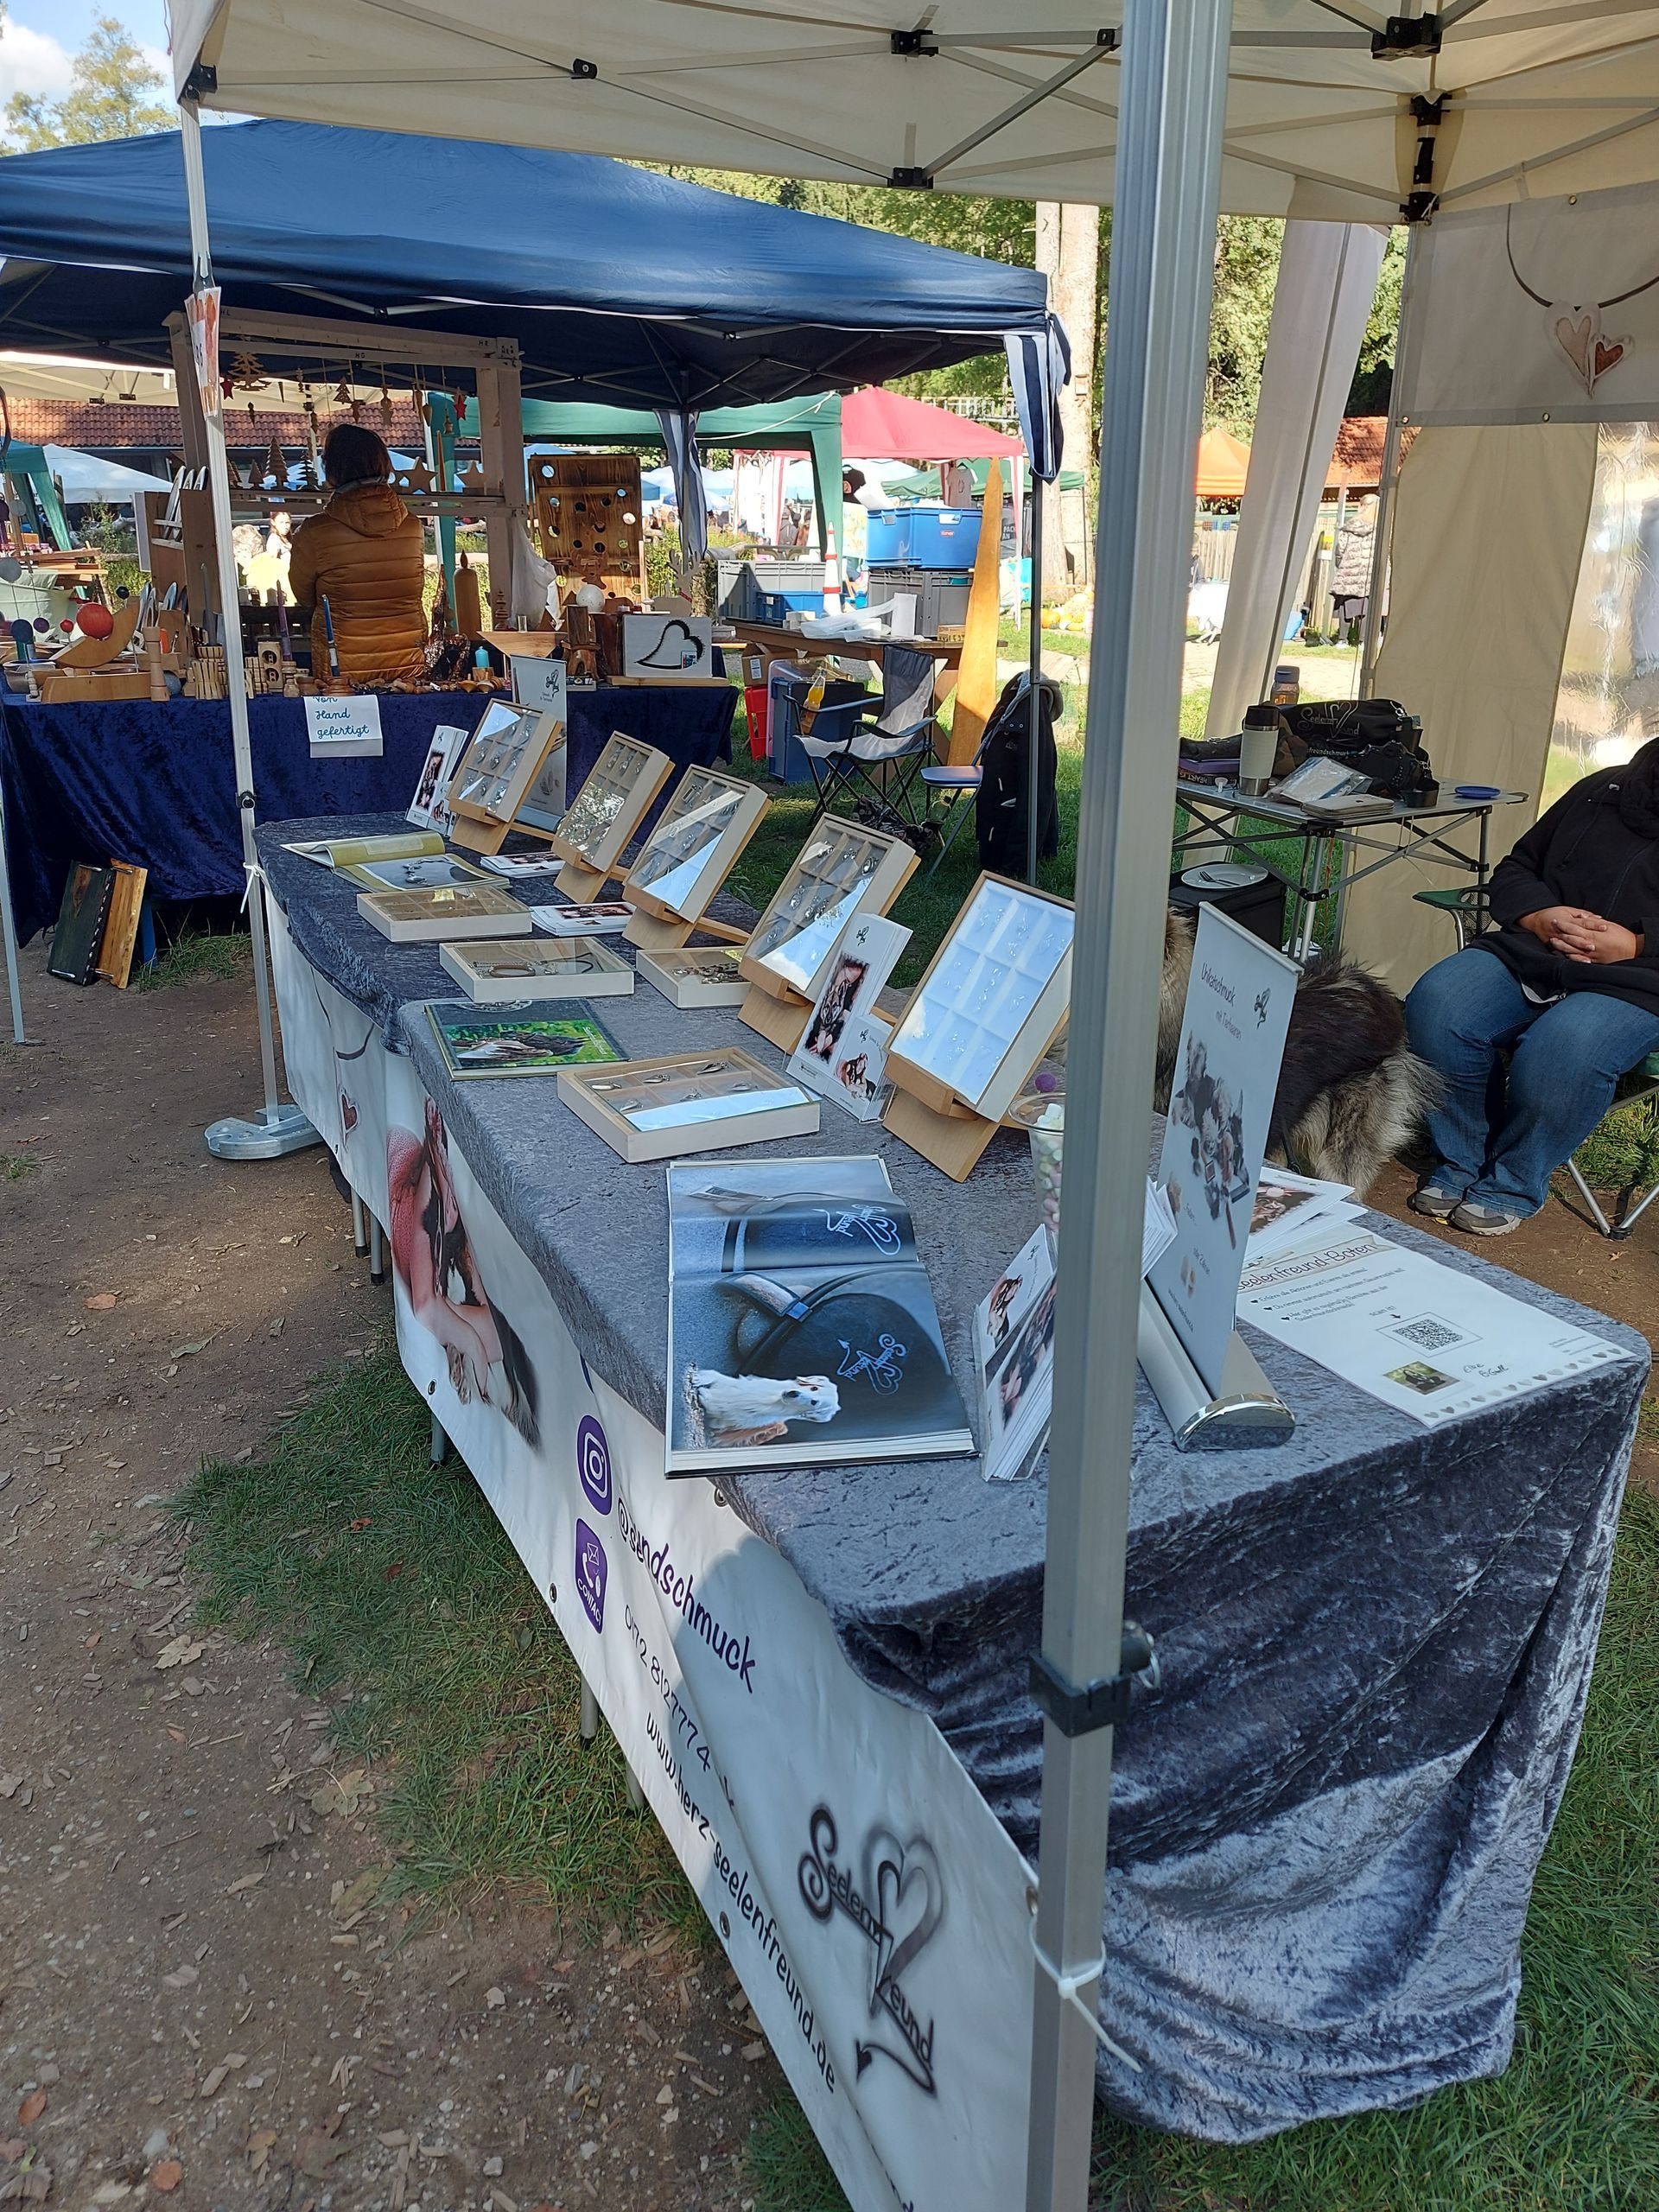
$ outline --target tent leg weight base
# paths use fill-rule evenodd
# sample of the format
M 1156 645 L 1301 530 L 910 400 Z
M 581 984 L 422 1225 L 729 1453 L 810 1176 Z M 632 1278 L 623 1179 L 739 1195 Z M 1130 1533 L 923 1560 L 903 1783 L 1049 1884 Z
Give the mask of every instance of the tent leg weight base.
M 320 1133 L 296 1104 L 289 1103 L 262 1108 L 252 1118 L 226 1117 L 210 1124 L 204 1132 L 207 1147 L 216 1158 L 232 1160 L 271 1160 L 323 1141 Z

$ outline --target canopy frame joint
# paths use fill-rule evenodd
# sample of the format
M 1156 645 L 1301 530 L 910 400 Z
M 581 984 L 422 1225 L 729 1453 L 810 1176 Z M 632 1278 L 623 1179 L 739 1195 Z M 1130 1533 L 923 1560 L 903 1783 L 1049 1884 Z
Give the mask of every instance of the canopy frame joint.
M 1138 1680 L 1154 1694 L 1161 1685 L 1153 1637 L 1135 1622 L 1123 1623 L 1120 1673 L 1081 1685 L 1074 1683 L 1041 1650 L 1031 1655 L 1030 1688 L 1035 1703 L 1069 1739 L 1121 1724 L 1129 1713 L 1132 1687 Z

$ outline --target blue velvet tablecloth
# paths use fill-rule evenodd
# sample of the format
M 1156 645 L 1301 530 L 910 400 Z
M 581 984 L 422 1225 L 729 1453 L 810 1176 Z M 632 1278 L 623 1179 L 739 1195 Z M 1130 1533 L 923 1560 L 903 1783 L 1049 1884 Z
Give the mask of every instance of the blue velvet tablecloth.
M 228 707 L 224 702 L 126 702 L 43 706 L 12 697 L 0 713 L 0 788 L 3 792 L 14 914 L 21 942 L 53 925 L 72 863 L 118 858 L 147 867 L 151 894 L 167 899 L 242 893 L 244 880 Z M 407 805 L 436 726 L 474 727 L 485 703 L 478 693 L 381 694 L 384 755 L 378 759 L 312 760 L 302 702 L 266 696 L 249 702 L 254 777 L 260 819 L 399 811 Z M 701 687 L 606 687 L 569 693 L 567 785 L 575 790 L 615 728 L 661 749 L 680 768 L 730 759 L 730 729 L 738 693 Z
M 1279 1344 L 1244 1331 L 1299 1421 L 1284 1447 L 1181 1455 L 1142 1377 L 1137 1386 L 1127 1610 L 1156 1637 L 1164 1682 L 1116 1732 L 1102 2013 L 1112 2033 L 1145 2062 L 1138 2075 L 1101 2056 L 1101 2090 L 1116 2110 L 1141 2122 L 1230 2140 L 1414 2098 L 1503 2068 L 1510 2055 L 1530 1884 L 1569 1770 L 1593 1658 L 1619 1501 L 1649 1356 L 1636 1333 L 1412 1228 L 1373 1219 L 1382 1234 L 1615 1342 L 1619 1363 L 1428 1430 Z M 988 1485 L 972 1459 L 721 1475 L 722 1491 L 826 1609 L 850 1665 L 880 1690 L 929 1715 L 1016 1844 L 1035 1859 L 1042 1731 L 1027 1681 L 1042 1607 L 1046 1483 Z M 419 1003 L 454 991 L 432 947 L 391 945 L 357 917 L 354 887 L 282 851 L 282 841 L 348 826 L 303 821 L 260 833 L 272 895 L 302 953 L 409 1055 L 491 1200 L 544 1281 L 589 1365 L 656 1424 L 666 1415 L 666 1200 L 662 1171 L 626 1166 L 542 1083 L 448 1080 Z M 827 1110 L 819 1135 L 791 1142 L 791 1154 L 878 1151 L 912 1212 L 955 1373 L 969 1382 L 973 1308 L 1038 1218 L 1025 1143 L 1001 1133 L 966 1185 L 955 1185 L 876 1124 L 854 1126 Z M 632 1056 L 740 1043 L 769 1062 L 778 1057 L 728 1011 L 681 1012 L 646 989 L 604 1002 L 604 1020 Z

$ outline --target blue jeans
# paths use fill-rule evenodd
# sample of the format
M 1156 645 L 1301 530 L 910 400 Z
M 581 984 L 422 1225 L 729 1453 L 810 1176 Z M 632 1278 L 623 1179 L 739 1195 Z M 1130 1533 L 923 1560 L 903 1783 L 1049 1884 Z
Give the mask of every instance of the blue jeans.
M 1436 1160 L 1423 1185 L 1517 1217 L 1531 1215 L 1544 1205 L 1553 1172 L 1568 1160 L 1608 1111 L 1620 1077 L 1659 1047 L 1659 1016 L 1605 993 L 1579 990 L 1541 1007 L 1529 1000 L 1503 963 L 1491 954 L 1467 947 L 1426 972 L 1405 1001 L 1411 1048 L 1442 1076 L 1445 1099 L 1426 1119 Z M 1510 1053 L 1506 1073 L 1499 1053 Z

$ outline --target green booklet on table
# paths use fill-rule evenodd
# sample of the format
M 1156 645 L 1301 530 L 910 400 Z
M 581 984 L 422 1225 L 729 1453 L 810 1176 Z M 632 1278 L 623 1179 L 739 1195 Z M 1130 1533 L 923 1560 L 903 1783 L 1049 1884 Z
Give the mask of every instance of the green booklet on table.
M 626 1057 L 606 1028 L 579 1001 L 570 1012 L 555 1016 L 488 1014 L 474 1007 L 428 1003 L 427 1013 L 451 1077 L 459 1080 L 479 1077 L 550 1075 L 562 1067 L 622 1061 Z

